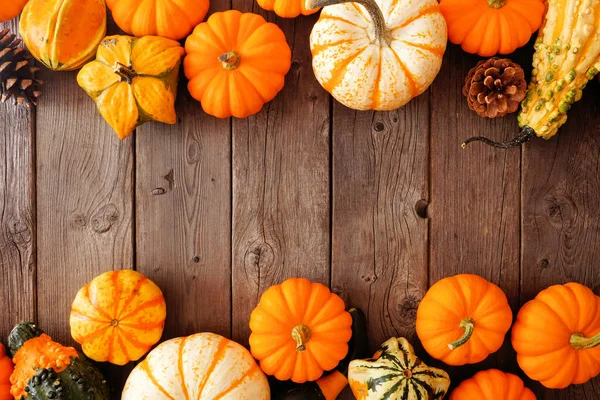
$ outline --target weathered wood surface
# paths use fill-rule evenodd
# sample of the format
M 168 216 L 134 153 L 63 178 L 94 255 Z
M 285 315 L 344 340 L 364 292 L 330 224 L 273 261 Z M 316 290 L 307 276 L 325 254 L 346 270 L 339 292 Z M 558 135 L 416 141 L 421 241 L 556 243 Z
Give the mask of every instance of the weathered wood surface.
M 68 327 L 69 306 L 78 288 L 104 270 L 134 268 L 158 282 L 167 297 L 168 319 L 164 339 L 204 330 L 218 332 L 247 345 L 249 314 L 266 287 L 292 276 L 302 276 L 328 284 L 351 306 L 362 308 L 368 314 L 371 348 L 391 336 L 404 335 L 415 341 L 417 351 L 435 365 L 442 365 L 424 355 L 414 333 L 416 307 L 429 286 L 444 277 L 462 272 L 477 273 L 502 286 L 514 311 L 550 284 L 574 281 L 585 283 L 600 295 L 600 274 L 595 264 L 600 233 L 600 181 L 598 177 L 600 146 L 600 84 L 591 82 L 558 137 L 550 141 L 535 140 L 520 150 L 498 151 L 476 144 L 464 151 L 459 144 L 468 136 L 481 133 L 497 138 L 507 138 L 517 131 L 515 117 L 486 121 L 469 111 L 460 92 L 466 72 L 479 60 L 451 45 L 441 72 L 431 89 L 402 109 L 387 113 L 351 111 L 332 100 L 313 78 L 307 39 L 316 16 L 284 20 L 261 10 L 251 0 L 213 1 L 213 11 L 231 8 L 256 12 L 282 27 L 293 51 L 293 63 L 283 91 L 257 115 L 244 120 L 219 120 L 206 115 L 187 93 L 182 79 L 177 106 L 180 121 L 174 126 L 148 124 L 138 129 L 133 137 L 120 142 L 101 119 L 92 101 L 77 86 L 74 73 L 43 73 L 44 93 L 36 112 L 0 104 L 0 297 L 6 309 L 0 316 L 0 337 L 4 339 L 14 323 L 32 319 L 56 338 L 72 345 Z M 496 367 L 519 373 L 509 341 L 500 351 L 479 365 L 449 369 L 455 384 L 482 368 Z M 586 385 L 551 392 L 528 380 L 527 384 L 543 399 L 600 399 L 599 378 Z M 130 368 L 104 367 L 115 389 L 115 398 Z M 530 47 L 513 56 L 526 68 L 531 61 Z

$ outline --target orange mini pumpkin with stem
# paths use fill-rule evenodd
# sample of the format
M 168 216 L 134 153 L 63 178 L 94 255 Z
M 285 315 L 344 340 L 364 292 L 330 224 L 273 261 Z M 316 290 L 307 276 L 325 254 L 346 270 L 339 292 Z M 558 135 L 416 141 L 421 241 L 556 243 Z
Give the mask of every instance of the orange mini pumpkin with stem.
M 501 346 L 512 322 L 512 313 L 505 294 L 498 286 L 477 275 L 462 274 L 440 280 L 432 286 L 421 301 L 417 312 L 416 331 L 425 349 L 431 356 L 444 362 L 449 365 L 460 365 L 476 363 L 484 360 L 488 355 L 497 351 Z
M 600 374 L 600 297 L 585 286 L 577 283 L 568 283 L 564 285 L 551 286 L 539 293 L 535 298 L 524 305 L 519 312 L 512 331 L 512 343 L 517 355 L 517 360 L 520 367 L 531 379 L 539 381 L 548 388 L 561 389 L 573 384 L 581 384 Z
M 11 388 L 10 377 L 14 369 L 13 363 L 10 357 L 6 354 L 6 350 L 2 343 L 0 343 L 0 400 L 12 400 L 13 397 L 10 392 Z
M 122 30 L 137 37 L 149 36 L 160 36 L 175 40 L 183 39 L 205 18 L 209 8 L 209 0 L 107 0 L 107 5 L 111 11 L 114 20 Z
M 4 1 L 0 9 L 0 22 L 8 21 L 18 16 L 21 11 L 22 11 L 28 0 L 10 0 L 5 2 Z
M 344 301 L 321 283 L 313 283 L 305 279 L 293 278 L 271 287 L 264 292 L 257 307 L 253 310 L 250 320 L 250 328 L 252 332 L 249 339 L 252 355 L 260 362 L 260 366 L 266 374 L 275 376 L 279 380 L 291 380 L 297 383 L 317 380 L 325 370 L 333 370 L 348 352 L 348 342 L 352 335 L 352 317 L 345 309 Z
M 121 366 L 131 361 L 136 361 L 149 351 L 161 338 L 166 316 L 166 305 L 162 292 L 156 284 L 138 272 L 129 270 L 107 272 L 98 276 L 78 292 L 72 306 L 70 318 L 71 333 L 75 341 L 81 344 L 83 352 L 90 358 L 96 361 L 107 361 Z
M 496 54 L 509 54 L 528 43 L 533 33 L 540 28 L 545 11 L 544 0 L 440 0 L 440 8 L 447 22 L 449 39 L 452 43 L 461 45 L 464 51 L 486 57 L 490 57 Z
M 518 376 L 495 369 L 477 372 L 473 377 L 462 382 L 450 395 L 450 400 L 536 400 L 536 397 L 532 391 L 524 386 L 523 382 Z
M 244 118 L 259 112 L 265 103 L 271 101 L 284 86 L 284 79 L 291 66 L 291 51 L 280 28 L 274 24 L 266 22 L 263 17 L 252 13 L 243 13 L 234 10 L 219 12 L 211 15 L 207 22 L 198 25 L 186 41 L 185 48 L 187 55 L 184 61 L 185 74 L 189 81 L 188 88 L 191 95 L 200 102 L 206 113 L 221 118 L 235 117 Z

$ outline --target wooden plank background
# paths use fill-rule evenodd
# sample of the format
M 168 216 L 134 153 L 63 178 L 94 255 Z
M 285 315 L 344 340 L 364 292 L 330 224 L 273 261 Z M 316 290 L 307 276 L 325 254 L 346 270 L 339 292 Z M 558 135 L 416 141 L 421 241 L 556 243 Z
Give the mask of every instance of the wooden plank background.
M 252 0 L 219 0 L 212 2 L 212 12 L 232 8 L 259 13 L 283 28 L 294 55 L 284 90 L 258 114 L 246 119 L 219 120 L 203 113 L 198 103 L 189 97 L 182 77 L 177 105 L 179 118 L 175 126 L 147 124 L 121 142 L 100 117 L 94 104 L 76 84 L 75 73 L 42 73 L 44 95 L 35 111 L 0 104 L 0 297 L 6 309 L 0 315 L 0 337 L 4 338 L 15 323 L 32 319 L 56 339 L 73 345 L 68 329 L 69 306 L 78 288 L 105 270 L 133 268 L 153 279 L 165 292 L 169 314 L 164 339 L 210 330 L 247 344 L 249 314 L 266 288 L 291 276 L 302 276 L 328 285 L 350 305 L 366 311 L 372 348 L 391 336 L 407 336 L 428 363 L 442 365 L 426 356 L 414 333 L 416 309 L 428 287 L 443 277 L 464 272 L 479 274 L 503 287 L 514 311 L 548 285 L 578 280 L 600 294 L 600 269 L 596 268 L 600 236 L 600 84 L 590 82 L 581 102 L 573 107 L 568 124 L 551 141 L 535 140 L 520 149 L 503 151 L 475 145 L 463 151 L 459 144 L 468 136 L 481 133 L 503 140 L 518 131 L 515 116 L 486 121 L 469 110 L 460 92 L 467 72 L 479 60 L 450 45 L 441 72 L 430 90 L 401 109 L 391 112 L 353 112 L 334 101 L 317 83 L 312 72 L 308 38 L 317 16 L 283 20 L 259 8 Z M 478 365 L 449 369 L 454 385 L 478 370 L 495 367 L 521 374 L 508 340 L 500 351 Z M 600 378 L 586 384 L 555 392 L 527 380 L 541 399 L 600 399 Z M 102 366 L 117 397 L 131 367 Z M 532 46 L 518 51 L 512 58 L 529 70 Z M 0 25 L 16 31 L 16 21 Z M 119 32 L 111 22 L 109 31 Z

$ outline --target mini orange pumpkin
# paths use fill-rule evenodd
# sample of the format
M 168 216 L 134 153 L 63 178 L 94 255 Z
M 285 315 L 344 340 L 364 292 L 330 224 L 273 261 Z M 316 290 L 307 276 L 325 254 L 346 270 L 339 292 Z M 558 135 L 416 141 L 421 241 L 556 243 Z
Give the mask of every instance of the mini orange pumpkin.
M 440 8 L 447 22 L 449 38 L 452 43 L 461 45 L 463 50 L 469 53 L 490 57 L 496 54 L 508 54 L 527 44 L 533 33 L 540 28 L 545 11 L 544 0 L 441 0 Z
M 8 21 L 16 17 L 22 11 L 28 0 L 10 0 L 3 3 L 0 9 L 0 22 Z
M 34 57 L 50 69 L 58 71 L 65 71 L 78 69 L 93 57 L 106 32 L 106 8 L 104 0 L 30 0 L 25 7 L 21 16 L 19 30 L 25 44 Z
M 0 400 L 12 400 L 13 398 L 10 392 L 11 388 L 10 377 L 14 369 L 13 361 L 7 356 L 5 348 L 1 342 L 0 344 Z
M 352 317 L 346 310 L 343 300 L 320 283 L 312 283 L 306 279 L 292 278 L 271 287 L 264 292 L 258 305 L 251 314 L 250 323 L 251 334 L 249 339 L 252 355 L 260 362 L 260 366 L 266 374 L 273 375 L 280 380 L 291 380 L 297 383 L 317 380 L 327 370 L 335 368 L 348 352 L 348 343 L 352 334 Z
M 279 16 L 285 18 L 294 18 L 300 15 L 310 15 L 315 13 L 319 11 L 319 8 L 313 9 L 307 8 L 306 2 L 302 0 L 257 0 L 258 4 L 264 9 L 269 11 L 273 11 Z
M 532 379 L 539 381 L 548 388 L 562 389 L 572 384 L 581 384 L 600 374 L 600 297 L 595 295 L 592 290 L 578 283 L 569 283 L 552 286 L 539 293 L 535 298 L 524 305 L 519 312 L 512 333 L 512 343 L 517 355 L 517 361 L 522 370 Z
M 477 372 L 473 377 L 462 382 L 450 395 L 450 400 L 536 400 L 534 393 L 529 389 L 525 387 L 523 382 L 518 376 L 495 369 Z
M 107 272 L 95 278 L 78 292 L 72 306 L 70 317 L 71 333 L 75 341 L 81 344 L 83 352 L 90 358 L 96 361 L 106 361 L 119 365 L 137 360 L 149 351 L 151 347 L 159 341 L 163 331 L 166 315 L 166 305 L 162 292 L 156 284 L 138 272 L 129 270 Z
M 235 117 L 242 118 L 258 113 L 265 103 L 271 101 L 284 86 L 284 78 L 291 65 L 291 51 L 280 28 L 274 24 L 268 23 L 259 15 L 231 10 L 224 12 L 219 12 L 211 15 L 207 22 L 198 25 L 186 41 L 185 48 L 187 55 L 184 61 L 185 74 L 189 80 L 188 88 L 192 97 L 199 101 L 206 113 L 221 118 Z
M 425 349 L 431 356 L 444 362 L 449 365 L 460 365 L 476 363 L 484 360 L 487 356 L 500 348 L 512 322 L 512 313 L 505 294 L 498 286 L 477 275 L 462 274 L 440 280 L 432 286 L 421 301 L 417 312 L 416 331 Z
M 160 36 L 175 40 L 183 39 L 205 18 L 209 8 L 209 0 L 107 0 L 107 4 L 112 13 L 113 19 L 122 30 L 137 37 L 148 36 Z

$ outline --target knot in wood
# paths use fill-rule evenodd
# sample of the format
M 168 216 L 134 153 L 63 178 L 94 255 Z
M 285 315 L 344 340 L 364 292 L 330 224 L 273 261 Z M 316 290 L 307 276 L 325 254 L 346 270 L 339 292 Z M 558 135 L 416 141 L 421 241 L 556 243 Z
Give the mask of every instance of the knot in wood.
M 32 236 L 31 231 L 28 225 L 24 222 L 20 220 L 13 220 L 8 223 L 8 230 L 13 242 L 18 246 L 27 244 L 31 242 Z
M 107 204 L 99 209 L 94 215 L 91 220 L 91 225 L 93 230 L 97 233 L 104 233 L 111 229 L 114 223 L 118 222 L 119 216 L 119 212 L 114 204 Z

